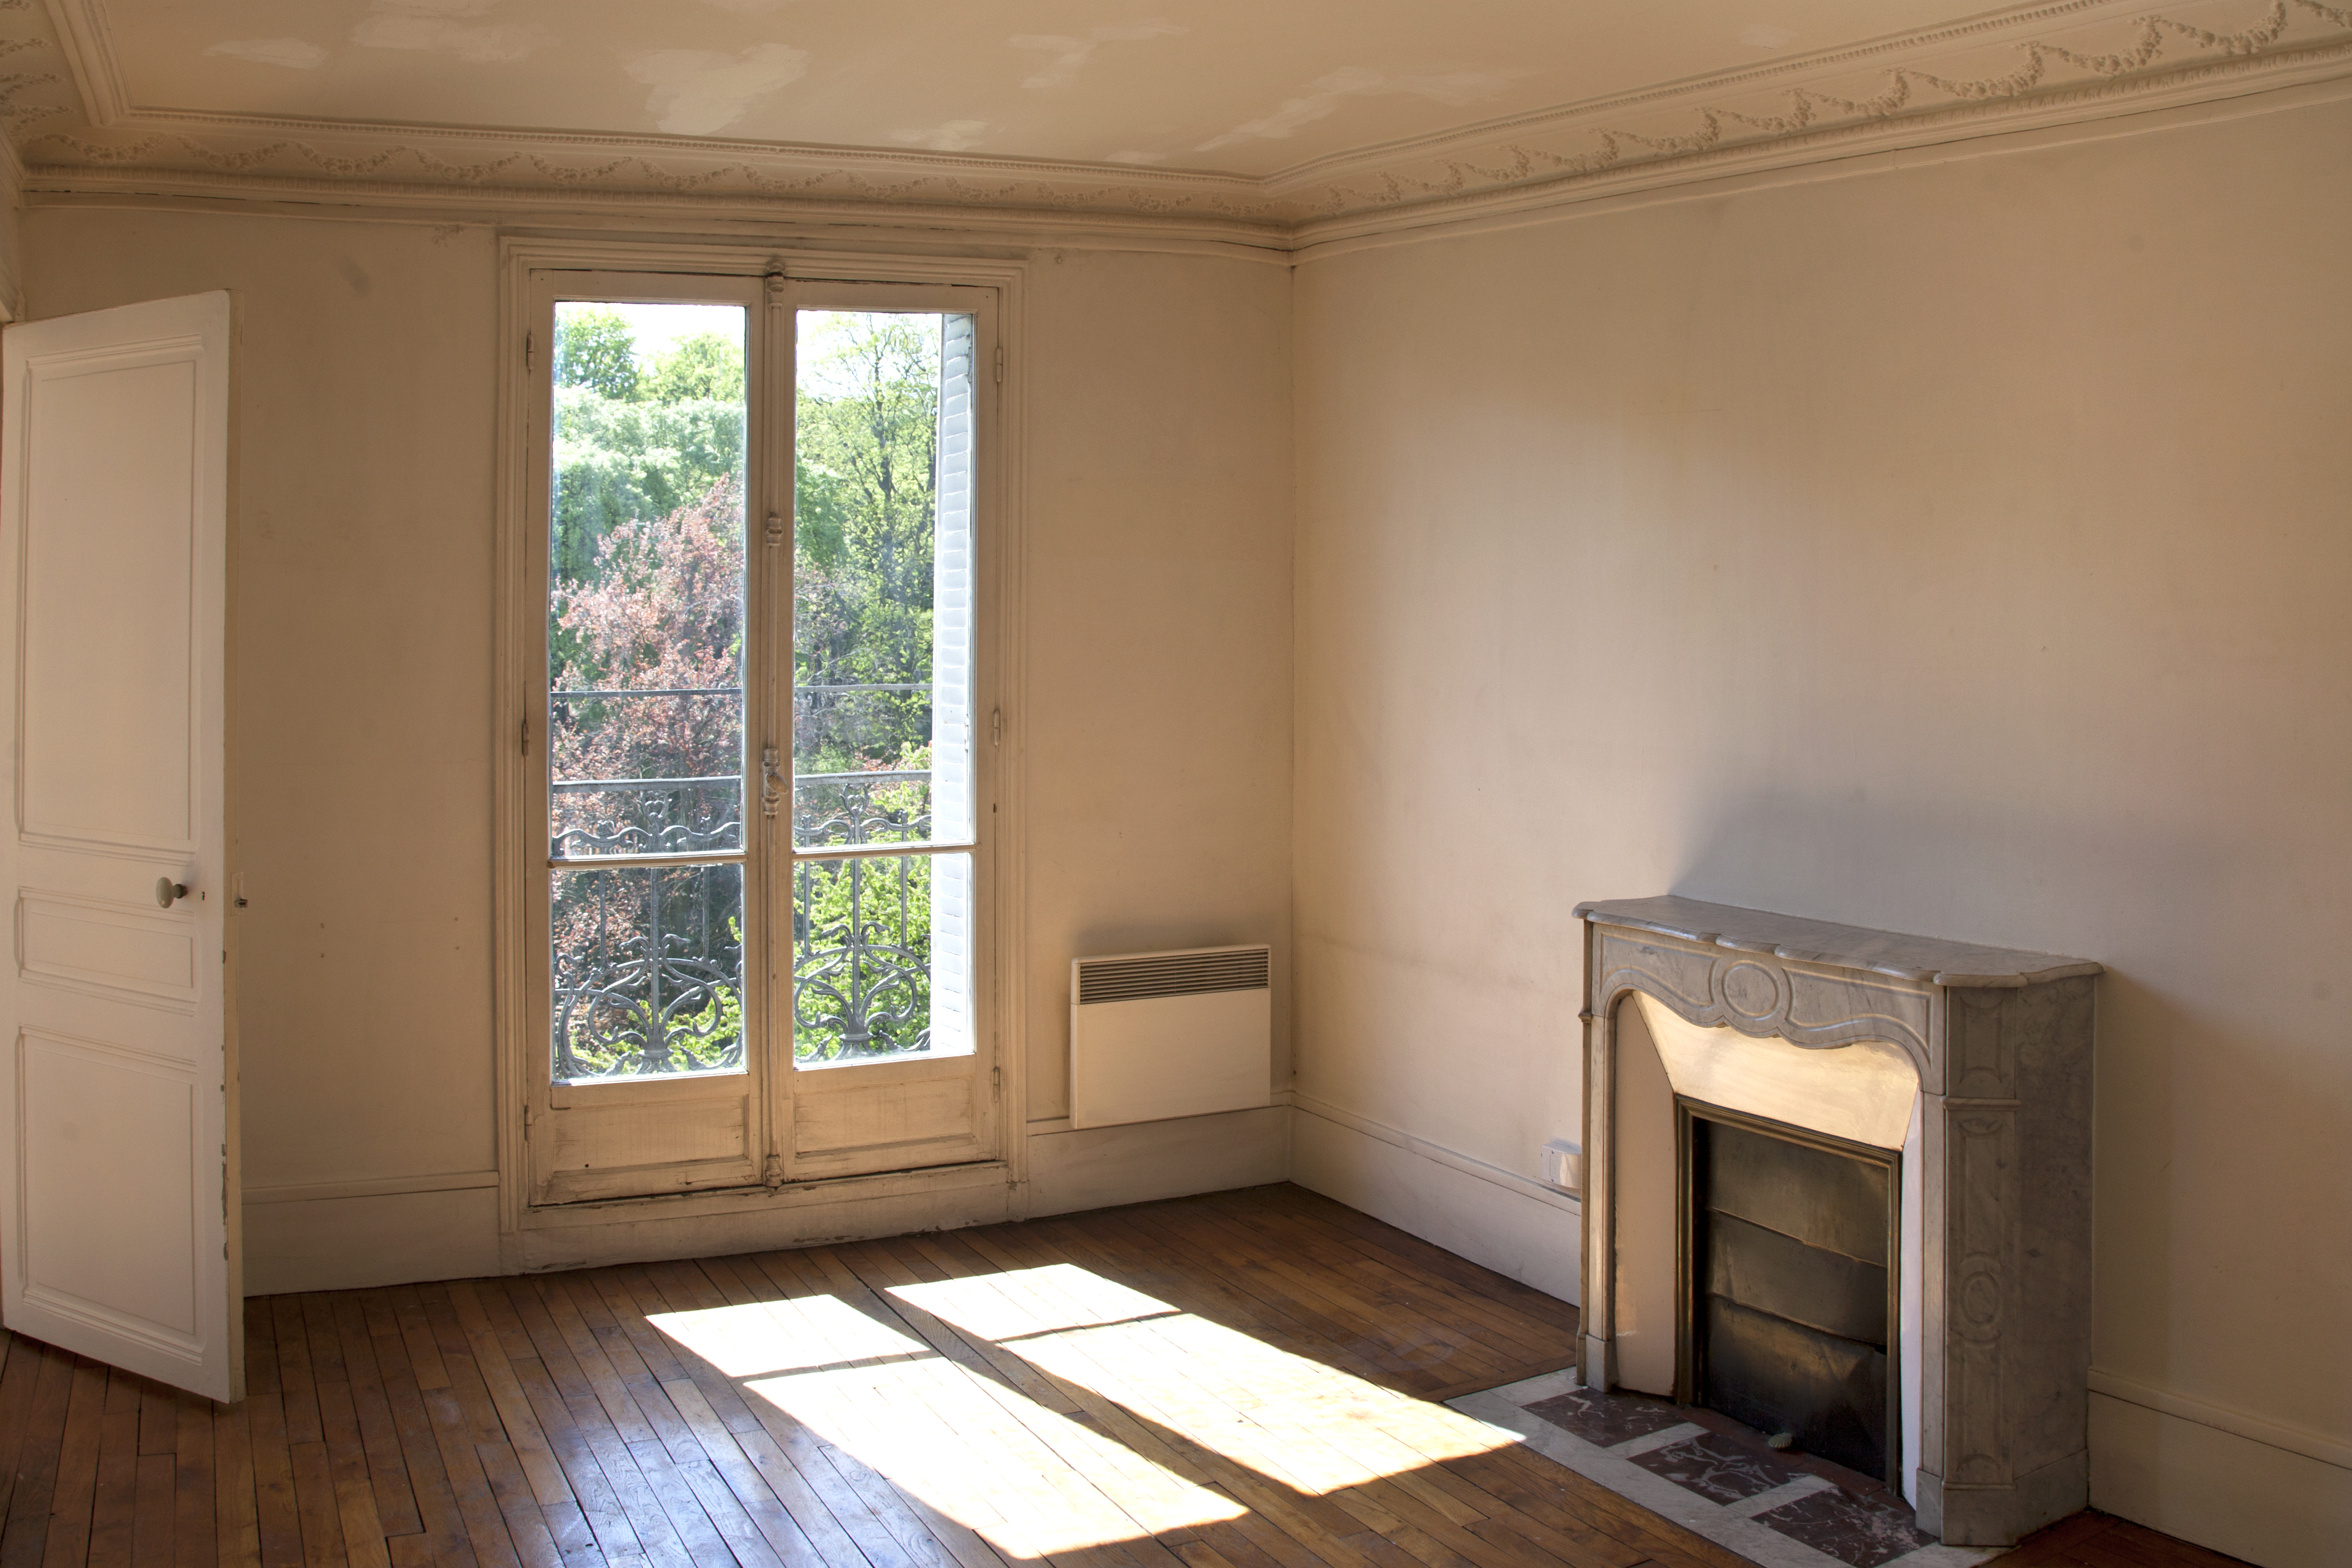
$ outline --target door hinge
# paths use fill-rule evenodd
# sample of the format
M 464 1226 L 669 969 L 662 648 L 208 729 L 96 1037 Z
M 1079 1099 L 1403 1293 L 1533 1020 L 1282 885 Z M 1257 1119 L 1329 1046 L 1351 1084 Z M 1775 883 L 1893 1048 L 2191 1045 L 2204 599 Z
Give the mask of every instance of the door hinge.
M 1001 1066 L 991 1068 L 990 1071 L 992 1095 L 1001 1097 L 1002 1084 L 1002 1069 Z
M 779 1190 L 784 1182 L 783 1158 L 778 1153 L 772 1152 L 766 1156 L 762 1184 L 771 1191 Z
M 530 1139 L 531 1128 L 538 1116 L 538 1108 L 533 1104 L 527 1102 L 524 1109 L 524 1126 L 523 1131 L 526 1141 Z
M 529 717 L 526 713 L 520 721 L 519 732 L 519 753 L 525 756 L 529 755 Z
M 1001 745 L 1002 736 L 1002 716 L 1001 708 L 992 710 L 992 746 Z
M 525 337 L 525 364 L 527 372 L 535 368 L 535 331 L 527 331 Z
M 761 807 L 763 816 L 773 818 L 783 794 L 783 775 L 777 748 L 769 746 L 763 748 L 761 755 L 762 778 L 761 784 Z
M 772 512 L 765 519 L 765 543 L 771 547 L 781 546 L 785 541 L 786 533 L 785 521 L 782 514 Z
M 993 368 L 995 383 L 1000 385 L 1003 383 L 1004 377 L 1005 358 L 1003 344 L 997 344 L 993 353 Z

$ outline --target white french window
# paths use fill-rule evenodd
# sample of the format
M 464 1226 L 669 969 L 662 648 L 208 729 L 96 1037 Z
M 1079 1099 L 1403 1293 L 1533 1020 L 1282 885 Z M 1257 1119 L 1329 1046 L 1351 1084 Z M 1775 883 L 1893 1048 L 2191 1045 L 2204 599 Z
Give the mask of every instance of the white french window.
M 995 778 L 989 664 L 988 479 L 998 293 L 990 288 L 541 267 L 520 288 L 528 364 L 516 575 L 518 918 L 512 978 L 526 1211 L 663 1194 L 793 1187 L 827 1178 L 974 1163 L 1001 1153 L 992 1005 Z

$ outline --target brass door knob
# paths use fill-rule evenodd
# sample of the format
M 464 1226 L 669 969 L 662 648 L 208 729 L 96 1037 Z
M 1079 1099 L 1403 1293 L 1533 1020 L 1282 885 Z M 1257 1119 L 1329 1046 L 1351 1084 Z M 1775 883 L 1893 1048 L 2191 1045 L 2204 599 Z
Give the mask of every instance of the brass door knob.
M 156 885 L 155 893 L 159 907 L 168 910 L 176 900 L 185 897 L 189 890 L 186 885 L 165 877 L 160 878 Z

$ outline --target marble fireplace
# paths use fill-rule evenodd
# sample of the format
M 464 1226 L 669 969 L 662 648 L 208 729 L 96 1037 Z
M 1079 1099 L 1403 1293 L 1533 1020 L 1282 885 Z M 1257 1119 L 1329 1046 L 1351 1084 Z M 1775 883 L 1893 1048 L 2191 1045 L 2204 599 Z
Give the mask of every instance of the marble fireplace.
M 2003 1545 L 2085 1505 L 2090 1307 L 2092 1043 L 2095 962 L 1878 931 L 1671 897 L 1586 904 L 1587 983 L 1581 1384 L 1711 1405 L 1771 1431 L 1778 1372 L 1798 1380 L 1819 1345 L 1859 1393 L 1846 1415 L 1868 1418 L 1888 1487 L 1911 1500 L 1919 1528 L 1954 1545 Z M 1737 1277 L 1780 1276 L 1790 1325 L 1742 1304 Z M 1735 1218 L 1711 1213 L 1710 1161 L 1744 1178 L 1769 1202 L 1725 1199 Z M 1736 1354 L 1725 1321 L 1766 1323 L 1795 1350 L 1777 1356 L 1769 1333 Z M 1724 1261 L 1732 1232 L 1763 1248 L 1759 1262 Z M 1722 1366 L 1743 1358 L 1766 1392 L 1726 1383 Z M 1851 1189 L 1844 1220 L 1828 1219 L 1832 1187 Z M 1791 1410 L 1785 1431 L 1826 1431 L 1819 1420 Z

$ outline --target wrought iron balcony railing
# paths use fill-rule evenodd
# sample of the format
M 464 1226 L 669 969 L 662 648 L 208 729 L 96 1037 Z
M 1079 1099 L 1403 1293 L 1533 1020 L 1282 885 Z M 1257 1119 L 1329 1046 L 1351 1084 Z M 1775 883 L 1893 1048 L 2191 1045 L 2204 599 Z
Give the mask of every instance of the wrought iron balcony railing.
M 742 843 L 742 778 L 734 774 L 621 780 L 557 780 L 551 786 L 561 806 L 550 846 L 553 859 L 554 1070 L 570 1080 L 735 1069 L 741 1068 L 742 886 L 737 863 L 598 868 L 599 858 L 733 849 Z M 930 858 L 920 852 L 901 857 L 821 858 L 829 846 L 920 845 L 931 832 L 928 769 L 803 774 L 794 779 L 792 999 L 795 1057 L 805 1063 L 917 1055 L 930 1048 Z

